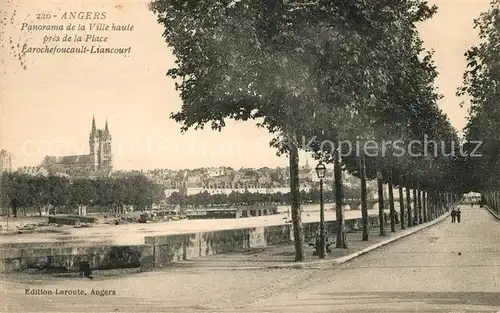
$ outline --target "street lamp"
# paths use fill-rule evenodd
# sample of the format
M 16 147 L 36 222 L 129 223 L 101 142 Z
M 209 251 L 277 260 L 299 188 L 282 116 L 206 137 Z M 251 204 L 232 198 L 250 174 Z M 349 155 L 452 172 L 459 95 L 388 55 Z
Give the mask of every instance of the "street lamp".
M 316 171 L 317 175 L 320 180 L 320 234 L 319 247 L 316 247 L 320 258 L 325 258 L 326 254 L 326 244 L 324 218 L 324 214 L 323 191 L 323 180 L 325 176 L 326 172 L 326 167 L 321 161 L 316 167 Z

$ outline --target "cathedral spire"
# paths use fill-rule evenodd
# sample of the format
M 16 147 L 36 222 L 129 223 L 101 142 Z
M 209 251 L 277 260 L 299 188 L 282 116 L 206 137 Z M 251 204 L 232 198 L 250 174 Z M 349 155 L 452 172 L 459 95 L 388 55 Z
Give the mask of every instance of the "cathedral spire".
M 106 139 L 110 139 L 111 137 L 109 131 L 108 125 L 107 118 L 106 119 L 104 133 L 104 135 Z
M 91 132 L 90 136 L 93 137 L 94 137 L 95 133 L 96 135 L 97 130 L 95 121 L 95 117 L 93 114 L 92 125 Z

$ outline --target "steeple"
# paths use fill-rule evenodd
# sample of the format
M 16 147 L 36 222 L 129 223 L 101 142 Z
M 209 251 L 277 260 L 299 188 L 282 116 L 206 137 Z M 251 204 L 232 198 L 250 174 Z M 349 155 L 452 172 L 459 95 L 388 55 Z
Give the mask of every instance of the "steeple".
M 90 137 L 94 137 L 96 135 L 97 131 L 95 120 L 95 116 L 93 116 L 92 123 L 92 125 Z
M 106 119 L 104 133 L 105 138 L 110 138 L 110 134 L 109 131 L 107 117 Z

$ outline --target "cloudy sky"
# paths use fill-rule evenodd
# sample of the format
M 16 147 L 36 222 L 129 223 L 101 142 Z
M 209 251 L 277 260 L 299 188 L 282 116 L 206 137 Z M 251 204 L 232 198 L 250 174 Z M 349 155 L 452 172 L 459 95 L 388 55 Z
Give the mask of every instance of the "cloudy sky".
M 13 154 L 13 166 L 34 165 L 40 163 L 45 155 L 87 154 L 89 133 L 93 114 L 99 127 L 103 127 L 107 118 L 113 138 L 116 169 L 189 168 L 208 166 L 257 167 L 287 165 L 286 157 L 277 157 L 274 150 L 268 147 L 269 135 L 251 123 L 230 123 L 221 133 L 210 131 L 191 131 L 184 135 L 179 133 L 179 125 L 169 119 L 170 112 L 178 110 L 181 104 L 172 82 L 165 74 L 175 61 L 161 36 L 162 28 L 148 9 L 145 1 L 123 2 L 90 0 L 82 1 L 29 1 L 7 0 L 2 2 L 3 32 L 2 36 L 1 109 L 0 146 Z M 460 1 L 430 0 L 439 6 L 439 11 L 433 20 L 421 25 L 421 33 L 428 49 L 435 49 L 435 57 L 440 73 L 437 83 L 440 91 L 445 97 L 440 104 L 456 128 L 461 129 L 465 126 L 467 110 L 459 107 L 461 100 L 455 97 L 456 88 L 460 85 L 465 63 L 463 55 L 466 49 L 477 42 L 477 34 L 473 28 L 473 19 L 488 8 L 488 1 Z M 18 54 L 23 45 L 43 46 L 44 35 L 58 33 L 21 30 L 23 23 L 37 24 L 37 14 L 51 14 L 53 23 L 62 23 L 60 17 L 67 11 L 95 11 L 108 13 L 106 22 L 134 26 L 133 31 L 116 32 L 109 35 L 108 46 L 131 47 L 131 55 L 27 55 L 19 59 Z

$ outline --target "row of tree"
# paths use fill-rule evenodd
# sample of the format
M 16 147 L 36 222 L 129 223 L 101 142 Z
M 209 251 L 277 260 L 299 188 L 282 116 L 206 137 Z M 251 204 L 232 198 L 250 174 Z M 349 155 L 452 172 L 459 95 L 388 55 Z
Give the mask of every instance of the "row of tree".
M 500 174 L 500 165 L 499 161 L 500 151 L 500 111 L 498 107 L 500 96 L 500 1 L 494 0 L 491 4 L 490 9 L 475 20 L 475 26 L 479 31 L 481 43 L 469 49 L 465 54 L 468 66 L 464 75 L 463 86 L 458 90 L 458 95 L 468 95 L 470 99 L 470 105 L 468 123 L 465 129 L 466 148 L 474 156 L 467 159 L 467 170 L 463 172 L 471 190 L 482 193 L 483 197 L 482 201 L 486 203 L 500 214 L 500 182 L 498 178 Z
M 183 102 L 181 109 L 170 117 L 182 124 L 181 131 L 203 128 L 207 124 L 215 130 L 221 130 L 229 119 L 245 121 L 253 120 L 276 136 L 269 144 L 289 156 L 292 217 L 297 262 L 304 259 L 304 243 L 300 207 L 299 174 L 299 149 L 310 151 L 318 160 L 334 164 L 338 230 L 336 248 L 346 248 L 342 209 L 341 170 L 345 169 L 360 178 L 363 222 L 363 240 L 368 240 L 368 223 L 366 197 L 366 179 L 376 178 L 378 182 L 380 235 L 385 236 L 383 183 L 389 185 L 389 207 L 391 211 L 391 231 L 395 231 L 393 185 L 406 188 L 407 198 L 411 189 L 415 200 L 400 207 L 400 215 L 405 218 L 400 227 L 412 226 L 415 219 L 419 224 L 436 217 L 435 212 L 443 212 L 444 204 L 454 199 L 467 188 L 462 175 L 467 162 L 459 152 L 460 145 L 457 133 L 438 106 L 439 95 L 434 85 L 437 72 L 430 53 L 424 49 L 416 25 L 431 18 L 438 9 L 422 0 L 352 0 L 348 1 L 322 0 L 307 3 L 279 0 L 218 0 L 206 1 L 152 0 L 151 7 L 165 29 L 163 36 L 177 58 L 176 66 L 167 72 L 175 81 Z M 377 147 L 371 146 L 369 155 L 363 148 L 342 158 L 339 146 L 333 149 L 324 142 L 349 141 L 362 148 L 372 139 L 378 143 Z M 437 141 L 443 153 L 430 153 L 424 145 L 413 146 L 402 156 L 394 153 L 397 147 L 388 143 L 398 141 L 409 147 L 412 141 Z M 300 147 L 301 137 L 311 145 Z
M 65 177 L 51 176 L 33 176 L 15 173 L 11 174 L 4 172 L 1 177 L 0 194 L 2 208 L 10 208 L 8 213 L 16 217 L 21 209 L 24 215 L 30 211 L 41 214 L 42 207 L 50 205 L 55 207 L 68 209 L 80 206 L 99 206 L 105 210 L 112 209 L 116 212 L 122 211 L 125 205 L 130 205 L 142 209 L 164 199 L 164 192 L 162 187 L 154 184 L 143 175 L 133 175 L 117 178 L 106 178 L 93 180 L 89 179 L 82 179 L 71 181 Z
M 282 205 L 291 204 L 290 199 L 290 193 L 254 193 L 246 192 L 242 193 L 234 191 L 228 194 L 211 194 L 206 191 L 203 193 L 188 195 L 177 192 L 172 193 L 167 199 L 168 203 L 173 205 L 188 206 L 222 205 L 245 205 L 268 204 L 280 204 Z M 302 203 L 319 203 L 320 199 L 320 190 L 317 188 L 313 188 L 308 191 L 301 191 L 300 196 Z M 344 199 L 358 199 L 360 193 L 358 188 L 343 186 L 342 190 Z M 329 202 L 334 201 L 335 197 L 334 193 L 330 191 L 324 192 L 324 201 Z
M 72 182 L 65 177 L 51 176 L 34 176 L 19 174 L 10 174 L 3 172 L 1 179 L 1 199 L 3 208 L 10 208 L 11 212 L 5 212 L 17 216 L 19 207 L 23 214 L 35 212 L 41 214 L 42 207 L 49 205 L 59 208 L 72 208 L 80 206 L 95 206 L 103 208 L 110 208 L 116 211 L 123 210 L 123 205 L 134 205 L 137 209 L 142 209 L 155 203 L 159 203 L 164 198 L 163 189 L 160 185 L 153 184 L 145 176 L 136 174 L 124 175 L 119 177 L 93 180 L 87 179 L 80 179 Z M 175 192 L 166 199 L 168 204 L 184 206 L 225 205 L 250 205 L 271 203 L 280 204 L 290 204 L 290 193 L 263 194 L 244 192 L 246 193 L 233 192 L 229 194 L 212 194 L 205 192 L 193 195 L 186 195 L 185 193 Z M 301 191 L 301 200 L 305 203 L 318 203 L 320 198 L 320 192 L 318 188 L 313 188 L 309 191 Z M 344 186 L 342 190 L 344 198 L 354 199 L 359 197 L 359 188 Z M 332 191 L 324 193 L 324 201 L 330 201 L 335 200 Z

